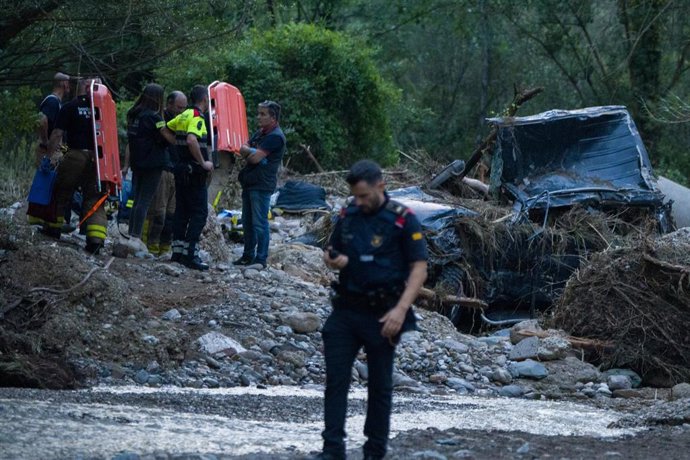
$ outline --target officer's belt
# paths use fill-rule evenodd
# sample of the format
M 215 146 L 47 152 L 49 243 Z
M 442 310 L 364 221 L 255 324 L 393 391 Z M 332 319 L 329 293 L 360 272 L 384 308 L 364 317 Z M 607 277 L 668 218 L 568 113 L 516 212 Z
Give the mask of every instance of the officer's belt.
M 363 310 L 379 313 L 385 312 L 394 307 L 402 294 L 403 288 L 397 288 L 384 287 L 370 290 L 365 293 L 355 292 L 343 289 L 336 289 L 336 296 L 337 300 L 333 303 L 335 308 L 341 308 Z

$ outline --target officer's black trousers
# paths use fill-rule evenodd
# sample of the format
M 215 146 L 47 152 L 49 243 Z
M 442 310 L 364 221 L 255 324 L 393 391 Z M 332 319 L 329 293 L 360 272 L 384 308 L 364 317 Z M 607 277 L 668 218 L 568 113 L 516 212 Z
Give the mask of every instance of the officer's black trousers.
M 198 175 L 182 173 L 175 171 L 175 190 L 176 204 L 175 213 L 173 221 L 173 239 L 193 243 L 197 243 L 200 239 L 201 234 L 206 222 L 208 214 L 208 193 L 205 178 Z
M 368 439 L 364 446 L 364 453 L 379 458 L 385 455 L 390 427 L 390 417 L 392 401 L 392 375 L 395 347 L 390 344 L 389 340 L 381 335 L 382 323 L 378 323 L 378 316 L 373 313 L 345 308 L 335 308 L 325 323 L 322 333 L 324 345 L 326 368 L 325 415 L 325 428 L 322 434 L 324 445 L 323 451 L 344 458 L 345 452 L 345 424 L 348 392 L 351 380 L 353 363 L 359 350 L 363 345 L 367 355 L 368 371 L 368 397 L 367 412 L 364 433 Z

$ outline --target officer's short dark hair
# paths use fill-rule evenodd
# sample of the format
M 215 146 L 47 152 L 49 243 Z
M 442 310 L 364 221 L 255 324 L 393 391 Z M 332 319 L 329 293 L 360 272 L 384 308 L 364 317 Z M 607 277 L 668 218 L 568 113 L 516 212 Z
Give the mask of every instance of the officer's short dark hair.
M 277 102 L 269 100 L 264 101 L 258 104 L 259 108 L 267 108 L 269 113 L 277 122 L 280 121 L 281 107 Z
M 195 85 L 192 89 L 190 93 L 190 99 L 192 104 L 197 104 L 203 101 L 207 94 L 207 88 L 202 85 Z
M 383 177 L 381 167 L 376 162 L 366 159 L 357 162 L 351 167 L 345 181 L 350 185 L 353 186 L 361 181 L 365 181 L 368 185 L 374 185 L 381 181 Z

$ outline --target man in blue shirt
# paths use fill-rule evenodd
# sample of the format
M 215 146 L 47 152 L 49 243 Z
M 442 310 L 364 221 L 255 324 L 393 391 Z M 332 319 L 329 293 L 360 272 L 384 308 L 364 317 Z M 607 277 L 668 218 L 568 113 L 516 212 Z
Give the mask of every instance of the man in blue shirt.
M 244 236 L 244 250 L 241 258 L 232 263 L 236 265 L 254 265 L 265 268 L 267 264 L 268 251 L 270 236 L 268 216 L 271 194 L 275 191 L 277 184 L 277 176 L 286 148 L 286 138 L 279 125 L 281 106 L 273 101 L 264 101 L 258 105 L 258 119 L 259 130 L 255 132 L 248 142 L 240 147 L 240 153 L 246 163 L 239 173 L 238 179 L 242 187 L 242 217 Z

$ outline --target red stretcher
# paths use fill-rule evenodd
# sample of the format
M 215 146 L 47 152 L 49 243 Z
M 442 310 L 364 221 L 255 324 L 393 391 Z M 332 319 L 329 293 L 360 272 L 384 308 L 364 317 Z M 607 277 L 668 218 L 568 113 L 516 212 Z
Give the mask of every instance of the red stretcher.
M 244 99 L 240 91 L 234 86 L 224 82 L 215 81 L 208 86 L 209 112 L 210 127 L 209 132 L 211 139 L 212 151 L 229 151 L 239 156 L 239 152 L 241 145 L 249 140 L 246 113 L 246 108 Z
M 122 181 L 118 141 L 116 106 L 107 87 L 103 84 L 92 81 L 89 90 L 92 119 L 97 171 L 99 180 L 99 192 L 106 188 L 109 195 L 118 196 L 122 185 Z

